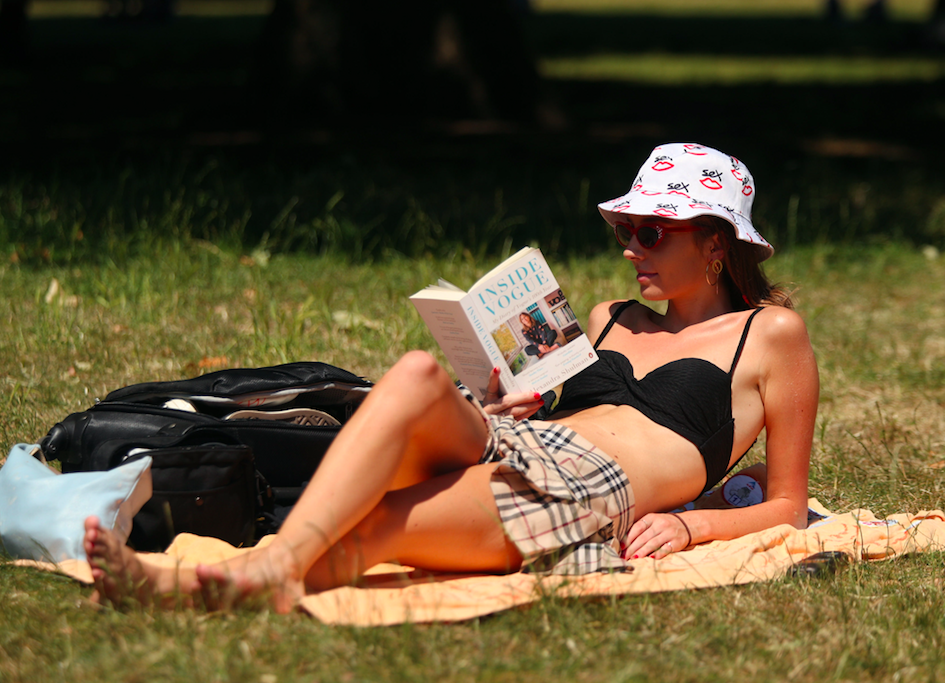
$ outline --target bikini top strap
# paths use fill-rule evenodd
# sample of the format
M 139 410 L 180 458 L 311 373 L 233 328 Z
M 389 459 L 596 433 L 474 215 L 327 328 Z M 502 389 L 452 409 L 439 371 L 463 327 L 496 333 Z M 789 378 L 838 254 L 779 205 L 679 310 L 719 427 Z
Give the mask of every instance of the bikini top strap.
M 751 324 L 756 315 L 761 312 L 762 308 L 757 308 L 749 317 L 744 328 L 729 372 L 729 376 L 732 377 L 743 350 Z
M 621 304 L 612 316 L 594 344 L 594 349 L 596 350 L 615 323 L 621 314 L 631 305 L 638 303 L 636 300 L 631 299 Z

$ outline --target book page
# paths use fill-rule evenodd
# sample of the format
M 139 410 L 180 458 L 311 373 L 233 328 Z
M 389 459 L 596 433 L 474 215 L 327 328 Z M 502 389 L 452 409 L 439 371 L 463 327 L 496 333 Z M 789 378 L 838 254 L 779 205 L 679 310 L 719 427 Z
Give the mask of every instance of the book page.
M 458 379 L 482 400 L 485 394 L 492 369 L 500 361 L 496 351 L 496 358 L 491 357 L 481 338 L 481 334 L 476 330 L 474 320 L 469 318 L 462 301 L 454 302 L 425 298 L 414 296 L 411 300 L 426 323 L 436 341 L 449 361 Z

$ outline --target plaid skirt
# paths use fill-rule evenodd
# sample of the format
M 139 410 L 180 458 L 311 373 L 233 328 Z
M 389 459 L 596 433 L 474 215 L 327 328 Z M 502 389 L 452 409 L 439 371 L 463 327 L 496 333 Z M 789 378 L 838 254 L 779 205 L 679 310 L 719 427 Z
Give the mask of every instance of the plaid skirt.
M 628 565 L 621 557 L 621 541 L 626 538 L 634 519 L 634 498 L 632 489 L 624 471 L 613 459 L 571 429 L 558 424 L 487 415 L 476 398 L 465 387 L 459 386 L 463 395 L 480 410 L 489 428 L 489 440 L 479 463 L 496 463 L 491 483 L 504 531 L 523 556 L 523 570 L 559 574 L 583 574 L 602 571 L 625 571 Z

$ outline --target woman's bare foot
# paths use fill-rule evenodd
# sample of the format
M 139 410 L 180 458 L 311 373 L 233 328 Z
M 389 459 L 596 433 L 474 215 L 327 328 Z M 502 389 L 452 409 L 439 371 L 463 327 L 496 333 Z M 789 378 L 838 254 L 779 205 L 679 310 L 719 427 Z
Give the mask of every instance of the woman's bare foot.
M 204 603 L 208 609 L 229 609 L 236 605 L 268 603 L 278 613 L 285 614 L 296 608 L 305 591 L 305 586 L 294 554 L 277 539 L 267 546 L 256 549 L 245 555 L 212 565 L 197 565 L 196 573 Z
M 91 568 L 95 591 L 91 597 L 94 602 L 111 604 L 118 608 L 132 601 L 142 605 L 157 604 L 162 607 L 171 607 L 177 604 L 192 606 L 194 596 L 200 595 L 208 610 L 227 609 L 237 605 L 268 601 L 278 613 L 289 613 L 304 595 L 304 583 L 299 577 L 294 557 L 275 542 L 239 557 L 213 565 L 198 565 L 194 568 L 180 567 L 163 567 L 141 562 L 136 553 L 121 542 L 110 530 L 102 528 L 98 517 L 91 516 L 85 520 L 84 548 Z
M 122 543 L 111 530 L 102 528 L 98 517 L 90 516 L 85 521 L 84 549 L 91 569 L 95 590 L 91 597 L 94 602 L 111 604 L 120 608 L 130 600 L 141 605 L 150 605 L 156 601 L 162 606 L 171 606 L 181 598 L 184 604 L 192 604 L 192 596 L 200 590 L 193 570 L 152 566 L 141 563 L 134 551 Z

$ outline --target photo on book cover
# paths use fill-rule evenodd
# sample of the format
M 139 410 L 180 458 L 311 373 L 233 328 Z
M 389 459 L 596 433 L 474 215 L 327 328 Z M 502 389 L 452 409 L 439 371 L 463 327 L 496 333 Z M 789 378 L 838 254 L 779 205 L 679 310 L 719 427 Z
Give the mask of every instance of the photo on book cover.
M 517 315 L 505 321 L 490 333 L 513 375 L 517 375 L 537 363 L 581 334 L 581 329 L 572 310 L 560 289 L 532 303 Z

